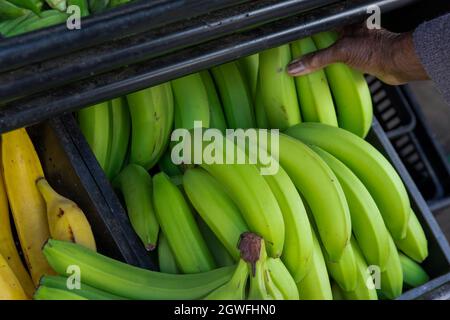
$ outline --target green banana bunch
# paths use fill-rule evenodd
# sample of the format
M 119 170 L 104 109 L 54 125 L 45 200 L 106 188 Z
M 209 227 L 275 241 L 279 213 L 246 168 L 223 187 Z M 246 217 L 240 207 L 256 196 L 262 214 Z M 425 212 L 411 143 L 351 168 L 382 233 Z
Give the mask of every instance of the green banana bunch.
M 377 293 L 375 286 L 373 288 L 368 286 L 369 282 L 372 282 L 372 279 L 368 271 L 368 267 L 365 261 L 361 251 L 358 245 L 352 236 L 350 243 L 352 247 L 355 257 L 357 268 L 357 284 L 355 289 L 351 291 L 345 291 L 341 289 L 343 296 L 346 300 L 378 300 Z
M 217 128 L 224 134 L 227 127 L 224 114 L 222 107 L 214 82 L 211 75 L 208 70 L 200 71 L 200 75 L 202 79 L 204 86 L 206 90 L 208 99 L 210 116 L 209 126 L 212 128 Z
M 172 85 L 175 102 L 175 128 L 181 128 L 190 129 L 194 128 L 194 121 L 201 121 L 204 128 L 210 128 L 210 105 L 208 97 L 208 94 L 201 76 L 199 73 L 194 73 L 171 81 Z
M 266 262 L 266 266 L 268 275 L 272 281 L 275 287 L 278 288 L 281 293 L 284 300 L 299 300 L 299 295 L 295 280 L 281 259 L 277 258 L 273 258 L 269 257 Z
M 108 102 L 104 102 L 78 111 L 77 116 L 80 129 L 94 154 L 101 168 L 105 170 L 110 157 L 111 128 L 110 121 L 111 116 Z
M 176 261 L 173 253 L 166 238 L 161 231 L 159 234 L 159 239 L 157 248 L 158 252 L 158 259 L 160 272 L 172 274 L 180 274 L 179 270 L 176 264 Z
M 283 130 L 302 121 L 296 92 L 294 79 L 285 72 L 285 67 L 291 60 L 291 54 L 289 44 L 261 52 L 259 58 L 259 83 L 260 89 L 258 92 L 262 97 L 270 128 L 277 128 Z
M 297 286 L 300 300 L 332 300 L 333 298 L 331 288 L 330 281 L 327 270 L 322 251 L 320 245 L 319 241 L 313 229 L 313 242 L 314 246 L 312 260 L 312 265 L 310 270 L 308 274 L 299 282 L 297 282 Z
M 197 225 L 192 212 L 182 193 L 176 185 L 172 183 L 169 177 L 164 173 L 160 172 L 153 177 L 153 193 L 154 201 L 157 217 L 163 232 L 167 239 L 175 257 L 176 263 L 182 273 L 197 273 L 212 270 L 215 266 L 213 257 L 209 251 Z
M 416 215 L 412 209 L 410 211 L 410 217 L 408 223 L 406 235 L 405 239 L 396 239 L 394 240 L 397 247 L 404 253 L 411 258 L 420 263 L 424 261 L 428 255 L 428 245 L 423 228 L 418 220 Z
M 368 86 L 364 78 L 363 74 L 342 63 L 335 63 L 325 67 L 325 71 L 334 99 L 337 112 L 339 127 L 343 128 L 359 136 L 364 138 L 370 129 L 373 117 L 373 110 L 371 96 Z M 337 39 L 337 34 L 333 32 L 322 32 L 312 36 L 316 46 L 320 49 L 324 49 L 332 45 Z
M 304 198 L 311 209 L 322 242 L 331 261 L 339 261 L 350 238 L 351 230 L 351 221 L 347 202 L 343 191 L 334 173 L 322 159 L 315 152 L 302 142 L 284 134 L 279 134 L 279 159 L 280 163 Z M 324 201 L 322 195 L 326 195 L 328 201 Z M 272 144 L 268 142 L 268 147 Z
M 221 99 L 228 127 L 233 129 L 240 128 L 255 128 L 255 122 L 253 106 L 251 95 L 243 77 L 235 61 L 233 61 L 228 63 L 218 66 L 212 68 L 211 71 Z
M 335 281 L 332 281 L 331 286 L 332 293 L 333 299 L 334 300 L 345 300 L 345 298 L 341 288 L 339 287 Z
M 109 101 L 110 123 L 111 126 L 110 131 L 111 136 L 109 157 L 106 164 L 105 171 L 106 174 L 109 179 L 115 178 L 122 168 L 127 154 L 130 135 L 131 122 L 129 110 L 125 98 L 120 97 Z
M 413 288 L 424 284 L 429 281 L 429 277 L 423 268 L 416 262 L 405 255 L 399 252 L 399 256 L 403 274 L 403 282 L 408 286 Z
M 250 273 L 250 283 L 248 296 L 248 300 L 273 300 L 281 297 L 281 292 L 278 291 L 269 293 L 269 289 L 267 285 L 267 281 L 271 281 L 270 277 L 267 277 L 265 270 L 265 268 L 267 257 L 265 242 L 261 237 L 260 240 L 260 245 L 258 255 L 255 260 L 251 261 L 247 261 L 248 266 Z M 269 282 L 272 287 L 273 290 L 273 284 Z M 272 294 L 276 293 L 277 297 Z
M 373 265 L 377 265 L 384 271 L 389 253 L 389 247 L 388 238 L 390 237 L 378 208 L 375 202 L 369 192 L 363 184 L 348 167 L 347 167 L 340 161 L 329 153 L 320 148 L 315 146 L 310 146 L 314 151 L 321 156 L 336 175 L 344 191 L 347 201 L 349 207 L 353 232 L 360 248 L 368 264 Z M 341 283 L 339 284 L 345 289 Z
M 252 54 L 254 55 L 247 56 L 239 59 L 237 62 L 242 74 L 244 77 L 248 86 L 250 92 L 253 99 L 255 98 L 259 68 L 259 54 Z
M 206 242 L 207 246 L 209 250 L 213 256 L 215 262 L 218 267 L 230 266 L 235 264 L 235 260 L 225 247 L 220 241 L 214 233 L 203 220 L 199 217 L 197 217 L 197 222 L 202 235 Z
M 240 255 L 237 246 L 242 233 L 248 231 L 248 227 L 241 215 L 239 209 L 226 192 L 224 188 L 206 171 L 200 168 L 194 168 L 186 171 L 183 177 L 183 187 L 190 201 L 203 220 L 214 233 L 232 256 L 236 262 Z
M 148 172 L 141 166 L 134 164 L 130 164 L 122 170 L 122 172 L 117 176 L 113 182 L 114 187 L 120 190 L 123 195 L 130 221 L 135 231 L 148 251 L 155 249 L 157 244 L 159 229 L 159 225 L 153 205 L 152 192 L 152 179 Z
M 33 298 L 35 300 L 88 300 L 88 299 L 72 291 L 68 291 L 49 287 L 44 286 L 40 286 L 36 291 Z
M 99 289 L 103 291 L 129 299 L 137 299 L 141 300 L 150 299 L 200 299 L 230 280 L 235 270 L 236 266 L 221 268 L 206 272 L 193 274 L 169 274 L 141 269 L 107 257 L 73 243 L 49 239 L 43 250 L 44 254 L 52 268 L 60 275 L 66 275 L 66 271 L 69 265 L 78 265 L 82 276 L 82 283 Z
M 318 123 L 303 123 L 287 129 L 285 133 L 308 144 L 316 145 L 333 155 L 341 161 L 358 177 L 368 190 L 375 201 L 379 209 L 387 228 L 394 239 L 403 239 L 406 235 L 410 210 L 409 200 L 408 195 L 401 179 L 396 171 L 381 153 L 363 139 L 343 129 L 330 126 Z
M 381 286 L 380 290 L 383 295 L 389 299 L 394 299 L 401 295 L 402 291 L 403 281 L 403 276 L 402 267 L 397 249 L 396 248 L 394 242 L 390 236 L 389 241 L 390 248 L 388 260 L 386 266 L 386 270 L 381 272 L 381 279 L 380 277 Z
M 131 136 L 130 163 L 136 163 L 148 170 L 156 164 L 168 145 L 169 139 L 173 124 L 174 112 L 172 89 L 170 83 L 165 83 L 136 92 L 128 95 L 127 99 L 131 116 Z
M 334 126 L 338 125 L 333 99 L 324 70 L 319 70 L 304 76 L 295 77 L 295 80 L 302 118 L 306 122 L 318 122 L 328 124 Z M 308 37 L 291 43 L 291 49 L 293 58 L 297 58 L 317 50 L 317 49 L 312 38 Z
M 183 174 L 183 173 L 179 166 L 174 164 L 171 158 L 171 149 L 167 148 L 166 152 L 163 154 L 159 160 L 158 164 L 160 171 L 164 172 L 168 175 L 172 177 L 173 176 L 178 176 Z
M 124 298 L 95 288 L 88 285 L 82 283 L 80 289 L 68 289 L 68 278 L 61 276 L 43 276 L 40 281 L 40 286 L 61 290 L 74 293 L 86 299 L 91 300 L 124 300 Z
M 285 244 L 281 258 L 296 282 L 300 281 L 309 271 L 313 249 L 312 233 L 310 223 L 302 200 L 292 180 L 283 168 L 278 164 L 278 170 L 272 174 L 268 174 L 263 176 L 277 200 L 282 213 L 285 226 Z M 256 151 L 249 147 L 247 153 L 251 159 L 252 157 L 258 160 L 258 167 L 262 169 L 265 165 L 260 162 L 262 156 L 265 160 L 269 159 L 272 165 L 277 161 L 267 151 L 268 147 L 265 143 L 264 139 L 260 139 L 250 135 L 248 141 L 250 146 L 254 145 L 258 147 Z M 263 131 L 260 131 L 258 136 L 263 137 Z
M 249 272 L 247 264 L 244 260 L 240 259 L 238 263 L 234 273 L 229 281 L 209 294 L 203 299 L 208 300 L 245 300 L 246 296 L 246 286 L 249 275 Z

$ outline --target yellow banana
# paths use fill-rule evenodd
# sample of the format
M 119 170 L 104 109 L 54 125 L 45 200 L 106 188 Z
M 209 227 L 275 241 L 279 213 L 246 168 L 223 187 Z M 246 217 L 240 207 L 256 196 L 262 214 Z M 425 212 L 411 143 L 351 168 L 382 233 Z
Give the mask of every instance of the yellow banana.
M 35 289 L 34 285 L 28 272 L 24 266 L 17 250 L 14 240 L 11 228 L 8 202 L 2 176 L 0 172 L 0 255 L 3 255 L 9 266 L 14 273 L 28 297 L 32 297 Z
M 289 44 L 267 50 L 260 53 L 259 68 L 259 81 L 260 89 L 259 93 L 263 102 L 269 123 L 271 128 L 277 128 L 282 130 L 301 122 L 301 117 L 296 92 L 294 79 L 288 75 L 285 69 L 286 65 L 291 61 L 291 54 Z
M 295 78 L 296 87 L 303 121 L 308 122 L 318 122 L 336 126 L 338 125 L 333 99 L 324 70 L 320 70 L 306 75 L 300 76 Z M 312 38 L 308 37 L 291 43 L 291 49 L 293 58 L 297 58 L 317 50 L 317 49 Z
M 25 129 L 21 128 L 2 135 L 2 155 L 3 175 L 6 189 L 12 213 L 22 250 L 29 270 L 34 283 L 37 285 L 41 277 L 46 274 L 52 274 L 52 271 L 45 258 L 42 252 L 42 247 L 50 236 L 45 203 L 36 186 L 36 181 L 45 176 L 33 145 Z
M 74 242 L 96 251 L 96 244 L 91 227 L 85 215 L 75 202 L 64 197 L 57 193 L 48 183 L 44 178 L 40 178 L 36 184 L 40 192 L 46 203 L 47 209 L 47 215 L 51 237 L 54 239 Z
M 386 158 L 376 149 L 363 139 L 346 130 L 319 123 L 302 123 L 286 130 L 287 134 L 296 138 L 308 144 L 316 145 L 333 155 L 341 161 L 358 177 L 368 190 L 375 201 L 379 209 L 387 228 L 394 239 L 401 239 L 405 237 L 407 229 L 410 211 L 410 207 L 408 195 L 401 179 L 396 171 Z
M 5 258 L 0 254 L 0 300 L 27 300 L 28 298 L 23 289 L 19 281 L 7 262 Z

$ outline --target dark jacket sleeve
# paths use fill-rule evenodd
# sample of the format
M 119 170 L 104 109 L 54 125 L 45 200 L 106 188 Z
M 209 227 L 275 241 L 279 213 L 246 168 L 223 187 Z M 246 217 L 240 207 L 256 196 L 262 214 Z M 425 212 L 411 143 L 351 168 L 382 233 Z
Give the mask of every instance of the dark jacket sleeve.
M 443 95 L 449 105 L 450 105 L 450 13 L 447 14 L 427 22 L 422 23 L 415 31 L 413 35 L 415 49 L 430 78 L 435 82 L 439 90 Z

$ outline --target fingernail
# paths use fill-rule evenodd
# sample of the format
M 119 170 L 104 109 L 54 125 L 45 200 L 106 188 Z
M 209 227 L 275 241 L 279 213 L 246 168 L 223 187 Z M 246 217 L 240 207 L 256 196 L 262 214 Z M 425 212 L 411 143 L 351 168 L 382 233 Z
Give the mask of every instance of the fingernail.
M 294 61 L 289 64 L 287 68 L 287 72 L 292 75 L 300 74 L 306 70 L 306 68 L 303 62 L 301 61 Z

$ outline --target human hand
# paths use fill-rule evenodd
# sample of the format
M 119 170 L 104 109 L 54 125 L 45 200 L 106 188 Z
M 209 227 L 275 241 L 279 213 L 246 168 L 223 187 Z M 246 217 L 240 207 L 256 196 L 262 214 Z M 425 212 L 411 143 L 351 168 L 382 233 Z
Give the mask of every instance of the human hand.
M 348 26 L 338 31 L 340 36 L 339 40 L 334 44 L 328 48 L 311 53 L 292 61 L 287 68 L 288 73 L 293 76 L 298 76 L 310 73 L 322 68 L 331 63 L 342 62 L 362 72 L 375 76 L 387 84 L 397 85 L 416 80 L 425 80 L 429 78 L 415 51 L 413 42 L 412 33 L 393 33 L 384 29 L 376 30 L 370 30 L 363 26 Z

